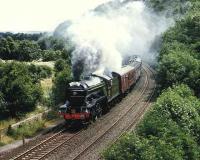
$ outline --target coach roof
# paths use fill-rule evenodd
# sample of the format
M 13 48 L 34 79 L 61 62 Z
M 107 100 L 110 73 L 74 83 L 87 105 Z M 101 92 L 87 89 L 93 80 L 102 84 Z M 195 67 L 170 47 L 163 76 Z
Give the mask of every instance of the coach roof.
M 135 68 L 131 66 L 126 65 L 128 66 L 125 66 L 118 70 L 112 72 L 117 74 L 121 76 L 122 76 L 128 73 L 129 72 Z

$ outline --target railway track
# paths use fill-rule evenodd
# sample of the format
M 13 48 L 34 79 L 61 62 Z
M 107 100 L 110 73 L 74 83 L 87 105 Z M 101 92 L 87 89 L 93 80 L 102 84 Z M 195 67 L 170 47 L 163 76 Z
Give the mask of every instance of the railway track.
M 66 133 L 65 130 L 62 130 L 48 138 L 37 145 L 28 150 L 21 154 L 11 159 L 16 160 L 24 159 L 22 160 L 31 159 L 35 159 L 35 160 L 51 158 L 50 157 L 49 155 L 52 155 L 57 150 L 64 145 L 66 146 L 70 146 L 70 140 L 77 139 L 79 136 L 83 131 L 81 130 L 75 133 Z M 110 127 L 103 131 L 103 133 L 98 136 L 90 143 L 77 153 L 69 157 L 68 159 L 74 159 L 72 160 L 78 159 L 88 151 L 89 151 L 91 147 L 96 145 L 96 144 L 100 143 L 100 140 L 113 129 L 115 128 L 120 121 L 122 121 L 123 117 L 127 117 L 126 116 L 135 105 L 139 103 L 147 89 L 148 89 L 149 79 L 151 77 L 149 77 L 147 69 L 143 68 L 146 74 L 145 81 L 140 93 L 137 96 L 137 100 L 133 100 L 135 101 L 130 105 L 128 110 L 119 117 Z M 148 106 L 148 102 L 143 108 L 141 108 L 139 113 L 135 118 L 130 125 L 123 129 L 123 132 L 117 137 L 120 137 L 123 133 L 131 128 L 131 126 L 135 124 Z M 77 142 L 77 147 L 79 147 L 78 144 Z
M 134 128 L 132 127 L 135 126 L 139 119 L 140 120 L 142 118 L 145 112 L 148 108 L 150 105 L 150 103 L 149 103 L 153 96 L 156 88 L 156 83 L 155 85 L 152 92 L 151 93 L 147 100 L 143 105 L 143 106 L 139 112 L 136 116 L 134 120 L 123 130 L 125 131 L 121 133 L 112 143 L 112 144 L 117 142 L 124 134 L 125 132 L 130 131 Z M 155 78 L 154 72 L 149 66 L 148 69 L 153 73 L 152 75 L 154 76 L 154 80 Z
M 117 124 L 117 123 L 123 119 L 123 117 L 127 116 L 127 115 L 132 109 L 135 105 L 139 103 L 148 87 L 149 83 L 150 76 L 147 70 L 147 67 L 154 77 L 154 74 L 148 66 L 146 66 L 145 65 L 144 70 L 147 75 L 144 85 L 144 87 L 138 98 L 136 102 L 134 102 L 127 112 L 125 114 L 121 115 L 120 119 L 114 123 L 113 123 L 111 127 L 109 128 L 101 135 L 94 141 L 88 145 L 80 152 L 73 157 L 69 158 L 73 160 L 82 159 L 87 159 L 85 158 L 81 158 L 86 152 L 90 150 L 94 145 L 98 145 L 99 142 L 100 144 L 101 139 L 107 135 Z M 115 143 L 125 132 L 131 130 L 132 127 L 140 120 L 143 115 L 145 111 L 148 107 L 150 105 L 149 102 L 152 98 L 153 97 L 156 86 L 154 86 L 153 90 L 148 98 L 148 100 L 142 105 L 136 115 L 131 123 L 130 123 L 124 128 L 119 136 L 115 138 L 116 139 L 109 144 L 111 144 Z M 101 157 L 96 158 L 99 159 L 101 159 Z
M 50 137 L 46 139 L 40 143 L 30 149 L 19 155 L 11 159 L 14 160 L 19 160 L 24 159 L 22 160 L 37 159 L 41 159 L 45 157 L 47 155 L 52 152 L 60 146 L 66 141 L 70 140 L 71 139 L 78 134 L 79 134 L 80 131 L 75 133 L 65 133 L 65 130 L 67 129 L 62 129 L 62 130 L 54 134 Z

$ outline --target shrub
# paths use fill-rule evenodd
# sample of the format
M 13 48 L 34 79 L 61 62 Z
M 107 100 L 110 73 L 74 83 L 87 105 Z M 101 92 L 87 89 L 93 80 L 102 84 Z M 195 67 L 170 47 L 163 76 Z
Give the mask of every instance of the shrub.
M 67 64 L 66 60 L 62 59 L 57 59 L 59 60 L 56 60 L 54 67 L 55 71 L 58 72 L 62 71 L 66 68 L 70 68 L 69 67 Z
M 50 78 L 48 77 L 52 76 L 52 69 L 50 67 L 46 66 L 40 66 L 32 64 L 28 66 L 27 65 L 29 72 L 29 73 L 31 77 L 34 81 L 35 82 L 39 82 L 39 80 L 46 78 Z

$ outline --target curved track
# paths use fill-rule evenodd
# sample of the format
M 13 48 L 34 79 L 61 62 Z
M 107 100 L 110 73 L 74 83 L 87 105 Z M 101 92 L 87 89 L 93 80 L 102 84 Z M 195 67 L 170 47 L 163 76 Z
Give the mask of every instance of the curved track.
M 109 135 L 110 133 L 112 136 L 112 129 L 118 129 L 117 124 L 121 121 L 123 121 L 124 117 L 128 116 L 129 113 L 133 111 L 134 106 L 141 102 L 142 99 L 144 95 L 149 88 L 151 76 L 155 79 L 154 74 L 150 67 L 146 65 L 143 65 L 144 70 L 147 76 L 146 77 L 143 89 L 142 90 L 142 91 L 135 102 L 131 104 L 131 106 L 127 111 L 125 114 L 121 115 L 120 119 L 114 123 L 113 123 L 111 127 L 109 128 L 101 135 L 94 141 L 88 145 L 81 151 L 72 157 L 69 158 L 73 160 L 82 159 L 100 159 L 99 155 L 96 156 L 98 157 L 93 158 L 95 157 L 86 156 L 90 154 L 90 149 L 95 148 L 95 146 L 99 146 L 103 138 Z M 132 118 L 132 121 L 127 124 L 122 130 L 120 134 L 112 141 L 109 143 L 114 143 L 127 131 L 131 130 L 138 122 L 141 118 L 148 107 L 149 107 L 150 103 L 149 103 L 152 98 L 153 97 L 156 86 L 157 85 L 154 85 L 150 94 L 147 99 L 139 108 L 136 115 Z
M 65 130 L 62 130 L 48 138 L 31 148 L 17 156 L 12 158 L 14 160 L 24 159 L 22 160 L 31 159 L 58 159 L 58 154 L 60 154 L 59 159 L 99 159 L 101 154 L 97 153 L 91 157 L 91 153 L 96 149 L 103 144 L 104 148 L 111 143 L 114 143 L 124 132 L 132 129 L 141 118 L 148 107 L 156 86 L 150 82 L 154 74 L 151 70 L 147 65 L 143 65 L 144 75 L 144 82 L 143 84 L 134 98 L 127 98 L 126 103 L 121 105 L 126 105 L 126 110 L 120 114 L 118 118 L 112 122 L 112 118 L 106 120 L 110 122 L 106 128 L 101 126 L 96 128 L 97 133 L 95 135 L 93 132 L 93 136 L 89 139 L 85 136 L 89 133 L 87 133 L 90 128 L 76 132 L 65 132 Z M 146 93 L 150 92 L 147 99 L 144 104 L 141 102 Z M 114 137 L 108 140 L 110 141 L 105 142 L 106 139 L 111 136 Z M 57 158 L 54 157 L 55 153 Z M 151 90 L 148 88 L 154 88 Z M 123 124 L 126 123 L 126 125 Z

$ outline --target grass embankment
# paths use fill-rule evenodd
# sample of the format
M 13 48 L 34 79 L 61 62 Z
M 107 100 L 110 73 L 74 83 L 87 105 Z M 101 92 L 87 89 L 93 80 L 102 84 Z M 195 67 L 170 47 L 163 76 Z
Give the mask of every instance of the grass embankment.
M 8 126 L 16 123 L 20 121 L 24 120 L 33 116 L 37 114 L 42 113 L 48 108 L 41 104 L 39 104 L 34 111 L 27 113 L 24 117 L 19 119 L 13 118 L 11 120 L 11 118 L 3 120 L 0 120 L 0 129 L 8 128 Z M 43 97 L 46 99 L 48 99 L 50 94 L 51 94 L 52 84 L 53 86 L 52 79 L 53 78 L 46 78 L 48 79 L 44 79 L 40 81 L 43 92 Z
M 39 105 L 36 109 L 36 110 L 33 111 L 28 113 L 22 118 L 20 120 L 15 118 L 10 119 L 0 120 L 0 129 L 8 128 L 8 126 L 16 123 L 20 121 L 24 120 L 33 116 L 37 114 L 42 113 L 45 111 L 45 108 L 44 108 L 40 106 Z
M 2 133 L 2 137 L 0 139 L 0 146 L 11 143 L 16 140 L 22 139 L 23 136 L 27 138 L 28 138 L 32 137 L 36 135 L 41 131 L 55 123 L 58 119 L 59 118 L 56 112 L 54 111 L 52 111 L 48 113 L 48 115 L 42 120 L 38 120 L 33 122 L 25 123 L 20 127 L 16 129 L 12 129 L 8 131 L 8 134 L 4 135 Z M 44 104 L 38 104 L 37 108 L 33 111 L 28 113 L 22 118 L 20 120 L 18 119 L 11 119 L 1 120 L 0 123 L 0 129 L 7 128 L 11 125 L 36 115 L 43 112 L 48 109 Z M 44 103 L 47 103 L 48 99 L 49 100 L 52 88 L 53 83 L 52 82 L 52 76 L 51 78 L 47 78 L 40 81 L 43 92 L 43 99 Z
M 41 120 L 37 120 L 32 122 L 22 124 L 21 126 L 16 129 L 8 129 L 8 130 L 7 134 L 1 137 L 0 146 L 1 146 L 14 142 L 15 140 L 19 140 L 23 138 L 23 137 L 28 138 L 34 137 L 35 136 L 42 131 L 48 127 L 54 124 L 59 120 L 59 117 L 57 113 L 58 112 L 52 111 L 50 112 L 49 112 L 45 118 Z

